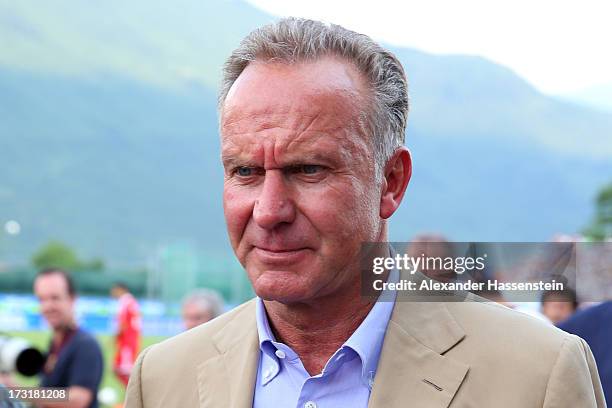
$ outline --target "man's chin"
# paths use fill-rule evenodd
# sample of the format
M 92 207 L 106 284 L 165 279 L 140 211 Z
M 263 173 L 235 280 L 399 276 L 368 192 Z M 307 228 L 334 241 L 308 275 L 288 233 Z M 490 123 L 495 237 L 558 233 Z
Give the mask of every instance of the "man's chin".
M 271 301 L 275 301 L 286 304 L 307 301 L 314 297 L 313 290 L 302 282 L 298 274 L 293 271 L 285 271 L 269 270 L 260 273 L 256 280 L 252 282 L 256 295 L 264 300 Z
M 59 322 L 53 321 L 46 320 L 49 327 L 53 330 L 59 330 L 62 326 Z

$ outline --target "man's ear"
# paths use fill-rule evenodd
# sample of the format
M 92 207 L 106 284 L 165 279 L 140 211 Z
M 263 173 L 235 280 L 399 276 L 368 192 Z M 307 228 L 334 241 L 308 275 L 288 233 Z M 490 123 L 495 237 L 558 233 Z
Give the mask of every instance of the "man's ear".
M 410 151 L 406 147 L 402 146 L 396 150 L 392 157 L 388 161 L 384 169 L 382 189 L 381 193 L 380 212 L 380 218 L 387 219 L 396 211 L 400 204 L 411 177 L 412 171 L 412 163 Z

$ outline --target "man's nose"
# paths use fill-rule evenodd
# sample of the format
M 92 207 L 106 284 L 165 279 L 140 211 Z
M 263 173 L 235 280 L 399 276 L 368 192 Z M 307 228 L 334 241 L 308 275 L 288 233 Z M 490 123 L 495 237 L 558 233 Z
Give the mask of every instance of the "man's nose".
M 283 174 L 281 170 L 267 170 L 265 174 L 262 188 L 259 195 L 256 200 L 253 211 L 253 219 L 259 226 L 265 229 L 273 229 L 283 223 L 292 223 L 295 218 L 296 212 L 294 204 L 290 197 L 290 193 Z

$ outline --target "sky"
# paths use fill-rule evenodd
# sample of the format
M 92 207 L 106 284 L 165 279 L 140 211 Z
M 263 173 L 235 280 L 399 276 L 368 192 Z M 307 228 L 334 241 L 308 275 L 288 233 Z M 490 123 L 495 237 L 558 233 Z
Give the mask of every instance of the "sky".
M 379 41 L 390 44 L 410 47 L 436 54 L 463 54 L 478 55 L 508 67 L 546 94 L 569 95 L 590 88 L 612 83 L 612 0 L 517 0 L 509 1 L 487 0 L 439 0 L 403 1 L 377 0 L 373 2 L 318 0 L 298 1 L 276 0 L 248 0 L 251 4 L 274 15 L 307 17 L 335 23 L 368 35 Z

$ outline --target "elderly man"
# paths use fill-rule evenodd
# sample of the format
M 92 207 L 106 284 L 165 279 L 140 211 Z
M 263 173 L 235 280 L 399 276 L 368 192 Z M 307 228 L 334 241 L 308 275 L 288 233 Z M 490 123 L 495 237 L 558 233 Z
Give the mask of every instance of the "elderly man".
M 230 241 L 258 297 L 210 322 L 150 348 L 141 354 L 129 383 L 126 407 L 379 407 L 604 407 L 597 371 L 588 347 L 582 340 L 503 307 L 477 302 L 375 302 L 361 295 L 360 252 L 363 243 L 387 241 L 388 219 L 398 208 L 411 175 L 411 157 L 403 142 L 408 110 L 407 82 L 398 59 L 367 37 L 336 26 L 302 19 L 285 19 L 250 33 L 227 61 L 219 100 L 222 158 L 225 170 L 224 209 Z M 386 279 L 398 279 L 396 270 Z

